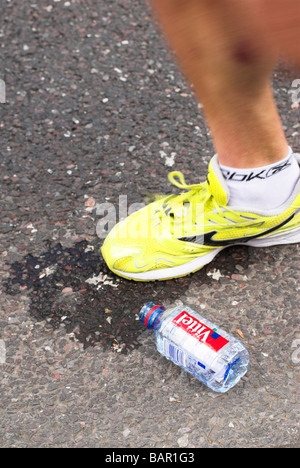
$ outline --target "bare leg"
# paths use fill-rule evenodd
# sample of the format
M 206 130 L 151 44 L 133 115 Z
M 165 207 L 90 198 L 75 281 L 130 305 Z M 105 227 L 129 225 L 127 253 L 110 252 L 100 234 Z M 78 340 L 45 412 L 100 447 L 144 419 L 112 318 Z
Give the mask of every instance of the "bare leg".
M 282 127 L 270 83 L 270 78 L 278 57 L 279 49 L 269 39 L 252 0 L 177 0 L 151 0 L 169 42 L 176 54 L 183 71 L 194 87 L 194 91 L 203 105 L 205 115 L 211 130 L 216 150 L 221 164 L 237 168 L 247 168 L 264 166 L 283 159 L 288 153 L 288 145 Z

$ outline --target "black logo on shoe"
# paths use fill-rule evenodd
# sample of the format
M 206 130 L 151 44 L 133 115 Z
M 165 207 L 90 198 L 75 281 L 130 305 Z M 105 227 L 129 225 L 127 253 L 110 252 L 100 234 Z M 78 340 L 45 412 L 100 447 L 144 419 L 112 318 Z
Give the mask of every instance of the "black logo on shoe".
M 255 239 L 265 236 L 279 229 L 291 221 L 294 217 L 296 212 L 287 219 L 278 225 L 258 234 L 250 236 L 245 236 L 237 238 L 222 240 L 214 240 L 214 236 L 219 232 L 215 230 L 201 235 L 196 236 L 184 237 L 177 239 L 181 241 L 194 243 L 205 246 L 216 247 L 222 247 L 229 246 L 235 244 L 243 244 Z M 247 227 L 253 227 L 253 225 Z

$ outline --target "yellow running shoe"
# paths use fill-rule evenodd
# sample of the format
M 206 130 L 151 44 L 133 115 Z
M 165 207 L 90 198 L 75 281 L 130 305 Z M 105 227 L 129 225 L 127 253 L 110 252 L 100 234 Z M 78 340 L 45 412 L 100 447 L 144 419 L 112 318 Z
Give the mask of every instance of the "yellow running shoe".
M 116 274 L 125 278 L 140 281 L 163 280 L 185 276 L 200 269 L 212 260 L 224 248 L 237 244 L 255 247 L 262 247 L 300 242 L 300 180 L 288 201 L 279 208 L 269 211 L 262 210 L 253 212 L 239 207 L 228 207 L 229 191 L 218 164 L 216 155 L 210 162 L 207 182 L 194 185 L 187 185 L 181 172 L 173 172 L 169 174 L 169 179 L 176 187 L 187 190 L 179 195 L 170 195 L 152 203 L 117 224 L 107 236 L 101 249 L 104 258 L 109 268 Z M 296 156 L 300 167 L 300 155 Z

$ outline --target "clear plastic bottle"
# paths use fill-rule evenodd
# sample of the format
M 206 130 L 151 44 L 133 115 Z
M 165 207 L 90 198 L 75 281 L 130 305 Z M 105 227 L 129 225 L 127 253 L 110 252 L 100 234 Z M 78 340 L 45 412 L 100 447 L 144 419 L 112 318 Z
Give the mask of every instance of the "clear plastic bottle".
M 139 314 L 140 321 L 148 328 L 154 331 L 157 349 L 161 354 L 194 376 L 211 389 L 217 392 L 224 393 L 236 385 L 248 370 L 249 356 L 248 352 L 241 342 L 203 317 L 187 306 L 179 306 L 167 310 L 162 306 L 151 302 L 144 305 Z

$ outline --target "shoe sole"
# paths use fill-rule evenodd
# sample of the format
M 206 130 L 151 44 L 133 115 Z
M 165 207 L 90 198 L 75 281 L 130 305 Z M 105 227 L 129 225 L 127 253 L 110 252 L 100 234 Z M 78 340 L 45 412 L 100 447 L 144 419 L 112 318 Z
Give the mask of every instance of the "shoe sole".
M 161 281 L 183 277 L 198 271 L 213 260 L 217 256 L 219 252 L 229 247 L 240 245 L 254 247 L 269 247 L 279 245 L 284 245 L 300 243 L 300 228 L 297 228 L 284 234 L 281 233 L 270 237 L 257 239 L 244 243 L 234 243 L 230 245 L 216 249 L 203 256 L 197 258 L 180 266 L 146 272 L 136 273 L 129 273 L 111 269 L 116 274 L 126 279 L 137 281 Z

